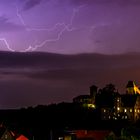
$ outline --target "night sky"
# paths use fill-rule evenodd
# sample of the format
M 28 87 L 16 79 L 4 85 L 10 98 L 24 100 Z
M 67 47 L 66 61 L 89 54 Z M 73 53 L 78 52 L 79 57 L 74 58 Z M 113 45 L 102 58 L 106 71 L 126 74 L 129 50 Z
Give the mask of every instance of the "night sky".
M 106 84 L 111 82 L 116 85 L 121 94 L 125 92 L 125 87 L 128 80 L 135 80 L 140 86 L 140 67 L 139 63 L 140 57 L 140 0 L 0 0 L 0 80 L 0 108 L 17 108 L 41 104 L 47 104 L 56 103 L 64 101 L 72 101 L 72 98 L 81 94 L 89 94 L 89 86 L 95 84 L 100 87 L 102 87 Z

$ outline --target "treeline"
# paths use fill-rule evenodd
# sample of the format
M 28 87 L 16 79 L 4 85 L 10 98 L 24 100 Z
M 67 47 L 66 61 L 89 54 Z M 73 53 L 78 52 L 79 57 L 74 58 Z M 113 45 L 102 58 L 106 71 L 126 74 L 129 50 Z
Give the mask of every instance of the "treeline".
M 95 110 L 88 110 L 77 104 L 69 103 L 61 103 L 57 104 L 52 104 L 47 106 L 39 105 L 33 108 L 33 107 L 24 108 L 17 110 L 1 110 L 0 113 L 0 120 L 1 124 L 7 126 L 11 131 L 11 129 L 19 132 L 20 133 L 24 134 L 30 138 L 34 136 L 36 138 L 40 139 L 44 139 L 50 135 L 50 130 L 55 130 L 55 131 L 59 130 L 70 129 L 77 129 L 91 127 L 95 127 L 95 125 L 93 125 L 94 120 L 98 121 L 96 120 L 99 118 L 98 113 L 95 112 Z
M 34 140 L 38 140 L 40 139 L 42 140 L 49 139 L 50 135 L 50 133 L 61 133 L 60 131 L 66 130 L 83 129 L 90 129 L 94 130 L 101 129 L 120 130 L 124 126 L 128 125 L 128 121 L 101 121 L 100 116 L 100 111 L 97 110 L 99 109 L 91 109 L 85 108 L 82 106 L 78 104 L 70 103 L 60 103 L 58 104 L 52 104 L 47 106 L 39 105 L 35 107 L 30 107 L 17 110 L 1 110 L 0 113 L 0 120 L 1 124 L 6 126 L 9 129 L 25 135 L 29 138 L 32 139 L 34 136 Z M 54 135 L 57 136 L 57 134 Z

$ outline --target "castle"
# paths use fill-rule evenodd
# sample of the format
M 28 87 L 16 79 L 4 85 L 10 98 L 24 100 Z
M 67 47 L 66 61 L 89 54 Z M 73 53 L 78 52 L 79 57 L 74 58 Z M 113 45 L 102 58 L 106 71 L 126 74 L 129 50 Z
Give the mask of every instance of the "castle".
M 96 109 L 100 111 L 102 121 L 103 120 L 126 120 L 135 121 L 139 119 L 140 119 L 140 91 L 139 89 L 133 81 L 128 81 L 127 85 L 126 86 L 126 93 L 124 94 L 119 94 L 115 89 L 112 84 L 107 85 L 106 87 L 101 90 L 97 90 L 99 89 L 95 86 L 94 85 L 90 87 L 90 95 L 82 95 L 78 96 L 73 99 L 73 102 L 76 103 L 83 105 L 83 107 L 86 107 Z

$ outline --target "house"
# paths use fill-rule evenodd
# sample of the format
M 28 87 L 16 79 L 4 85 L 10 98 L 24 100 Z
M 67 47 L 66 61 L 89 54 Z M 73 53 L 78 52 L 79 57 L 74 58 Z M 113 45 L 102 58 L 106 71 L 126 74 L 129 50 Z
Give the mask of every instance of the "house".
M 58 136 L 58 140 L 77 140 L 76 137 L 75 133 L 72 129 L 72 131 L 67 131 L 69 130 L 65 131 Z
M 75 133 L 77 140 L 105 140 L 105 138 L 110 137 L 115 138 L 115 135 L 112 131 L 108 130 L 75 130 Z
M 12 132 L 7 129 L 6 127 L 0 127 L 0 140 L 15 140 L 15 138 Z
M 108 137 L 113 139 L 117 137 L 116 136 L 113 131 L 107 130 L 74 130 L 70 131 L 67 131 L 62 135 L 57 138 L 60 140 L 105 140 L 105 138 L 109 138 Z
M 16 140 L 30 140 L 28 138 L 23 135 L 18 135 L 17 137 L 16 135 Z
M 13 132 L 4 126 L 2 124 L 0 127 L 0 140 L 30 140 L 28 138 L 23 135 L 19 134 L 17 134 Z

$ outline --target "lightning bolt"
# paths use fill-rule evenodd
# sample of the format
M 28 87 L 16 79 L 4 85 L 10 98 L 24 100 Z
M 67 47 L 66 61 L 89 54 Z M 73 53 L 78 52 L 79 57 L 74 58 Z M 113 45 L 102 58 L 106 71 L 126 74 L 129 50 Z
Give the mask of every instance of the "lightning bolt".
M 0 41 L 3 41 L 5 44 L 8 50 L 14 52 L 15 50 L 11 48 L 9 44 L 6 39 L 7 38 L 0 38 Z
M 70 19 L 70 23 L 69 24 L 65 24 L 65 22 L 61 23 L 57 23 L 51 28 L 31 28 L 27 27 L 21 15 L 18 10 L 18 7 L 16 7 L 17 9 L 17 15 L 19 18 L 21 22 L 27 31 L 46 31 L 51 32 L 56 30 L 58 26 L 63 26 L 62 30 L 58 33 L 56 38 L 51 39 L 47 39 L 40 43 L 41 44 L 36 44 L 34 47 L 30 45 L 27 49 L 26 49 L 21 52 L 34 51 L 37 49 L 50 42 L 55 42 L 59 40 L 60 40 L 61 37 L 65 30 L 66 31 L 70 32 L 76 29 L 72 27 L 71 29 L 71 27 L 73 23 L 73 21 L 77 12 L 79 12 L 80 8 L 84 7 L 86 5 L 82 5 L 77 8 L 73 9 L 73 11 L 72 15 Z
M 76 14 L 77 13 L 78 13 L 80 9 L 84 7 L 86 5 L 82 5 L 78 7 L 73 9 L 72 16 L 70 17 L 70 21 L 67 25 L 65 22 L 61 23 L 56 23 L 53 27 L 49 28 L 36 28 L 28 27 L 25 22 L 22 16 L 19 11 L 17 4 L 16 7 L 16 14 L 21 23 L 24 27 L 26 31 L 30 32 L 32 31 L 36 31 L 38 32 L 43 31 L 52 32 L 56 30 L 58 26 L 62 26 L 63 28 L 58 32 L 60 33 L 58 33 L 56 38 L 48 39 L 45 40 L 40 43 L 33 46 L 34 45 L 29 45 L 27 49 L 23 50 L 20 50 L 20 52 L 36 51 L 35 50 L 50 42 L 54 42 L 59 41 L 62 35 L 65 31 L 70 32 L 76 29 L 77 28 L 72 27 L 74 18 L 75 18 Z M 0 41 L 3 41 L 5 44 L 8 50 L 13 52 L 17 50 L 12 49 L 8 43 L 6 39 L 7 38 L 0 38 Z

